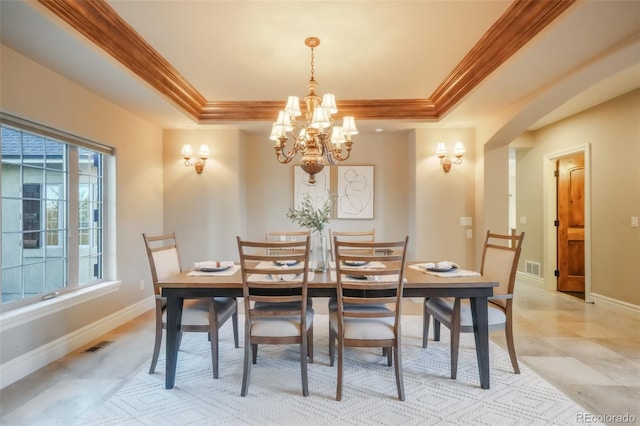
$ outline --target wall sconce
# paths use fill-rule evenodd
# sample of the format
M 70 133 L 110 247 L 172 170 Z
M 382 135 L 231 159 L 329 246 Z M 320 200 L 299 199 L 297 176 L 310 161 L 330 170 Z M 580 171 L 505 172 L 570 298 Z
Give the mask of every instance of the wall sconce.
M 200 145 L 198 153 L 198 159 L 194 164 L 191 160 L 193 156 L 192 148 L 190 144 L 184 144 L 181 153 L 185 161 L 184 163 L 186 167 L 194 166 L 197 174 L 201 174 L 204 168 L 210 153 L 208 145 L 204 144 Z
M 453 164 L 458 165 L 462 164 L 462 157 L 465 151 L 465 149 L 462 142 L 455 142 L 454 149 L 453 153 L 456 159 L 452 160 L 447 155 L 447 151 L 444 143 L 440 141 L 437 145 L 436 152 L 437 155 L 440 159 L 440 163 L 442 166 L 445 173 L 449 172 Z

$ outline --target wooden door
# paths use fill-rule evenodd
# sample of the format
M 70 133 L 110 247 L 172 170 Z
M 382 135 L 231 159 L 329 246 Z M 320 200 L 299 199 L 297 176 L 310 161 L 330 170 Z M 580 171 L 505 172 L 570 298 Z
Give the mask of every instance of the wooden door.
M 577 292 L 585 292 L 584 219 L 585 215 L 584 190 L 585 173 L 583 152 L 558 159 L 556 165 L 557 187 L 557 273 L 557 287 L 558 291 Z

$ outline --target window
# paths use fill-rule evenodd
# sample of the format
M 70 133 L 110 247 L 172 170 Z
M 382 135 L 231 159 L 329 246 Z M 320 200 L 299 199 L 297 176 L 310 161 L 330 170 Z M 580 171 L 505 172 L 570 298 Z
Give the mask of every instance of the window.
M 77 137 L 2 114 L 1 130 L 2 274 L 1 286 L 3 311 L 39 301 L 101 281 L 104 276 L 104 202 L 103 198 L 105 182 L 104 169 L 105 161 L 113 154 L 109 148 Z

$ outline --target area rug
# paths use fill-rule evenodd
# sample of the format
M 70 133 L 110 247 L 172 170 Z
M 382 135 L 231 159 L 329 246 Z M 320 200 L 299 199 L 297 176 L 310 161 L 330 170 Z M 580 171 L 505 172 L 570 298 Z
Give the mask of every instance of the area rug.
M 450 380 L 449 343 L 448 330 L 443 329 L 441 342 L 430 340 L 427 350 L 421 347 L 422 320 L 421 316 L 404 316 L 402 325 L 403 337 L 402 354 L 406 402 L 398 401 L 393 367 L 388 367 L 380 349 L 345 349 L 343 401 L 335 401 L 337 370 L 329 366 L 328 347 L 328 316 L 316 315 L 314 322 L 314 363 L 308 366 L 310 397 L 302 397 L 298 351 L 296 346 L 260 346 L 257 365 L 253 365 L 248 395 L 241 398 L 243 348 L 233 348 L 231 326 L 225 326 L 221 331 L 220 358 L 220 379 L 212 379 L 209 343 L 201 332 L 184 334 L 178 360 L 175 388 L 168 390 L 164 388 L 164 349 L 154 375 L 147 374 L 147 364 L 126 384 L 97 409 L 79 420 L 78 425 L 252 425 L 519 425 L 578 424 L 578 417 L 588 412 L 521 363 L 521 375 L 514 374 L 507 353 L 490 341 L 490 361 L 491 389 L 480 389 L 473 334 L 462 334 L 457 380 Z

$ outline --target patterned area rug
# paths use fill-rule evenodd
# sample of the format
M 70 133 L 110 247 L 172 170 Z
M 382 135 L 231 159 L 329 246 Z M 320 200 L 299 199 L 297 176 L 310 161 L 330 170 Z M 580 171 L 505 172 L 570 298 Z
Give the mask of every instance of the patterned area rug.
M 314 363 L 308 366 L 310 397 L 302 396 L 297 346 L 260 346 L 257 364 L 252 367 L 248 397 L 241 397 L 243 350 L 234 348 L 230 324 L 223 326 L 220 349 L 220 379 L 212 379 L 209 344 L 202 333 L 185 333 L 179 354 L 175 388 L 164 390 L 164 348 L 154 375 L 147 374 L 148 364 L 96 411 L 89 414 L 78 423 L 84 425 L 337 425 L 518 425 L 577 424 L 577 414 L 588 412 L 521 363 L 521 375 L 514 374 L 507 353 L 490 342 L 491 390 L 480 389 L 473 335 L 462 334 L 457 381 L 449 379 L 449 330 L 443 329 L 441 342 L 430 340 L 427 350 L 421 347 L 422 317 L 406 315 L 403 319 L 403 365 L 406 401 L 398 401 L 393 367 L 388 367 L 380 349 L 346 349 L 343 396 L 340 402 L 335 400 L 337 369 L 329 366 L 327 334 L 328 316 L 316 315 L 314 323 Z

